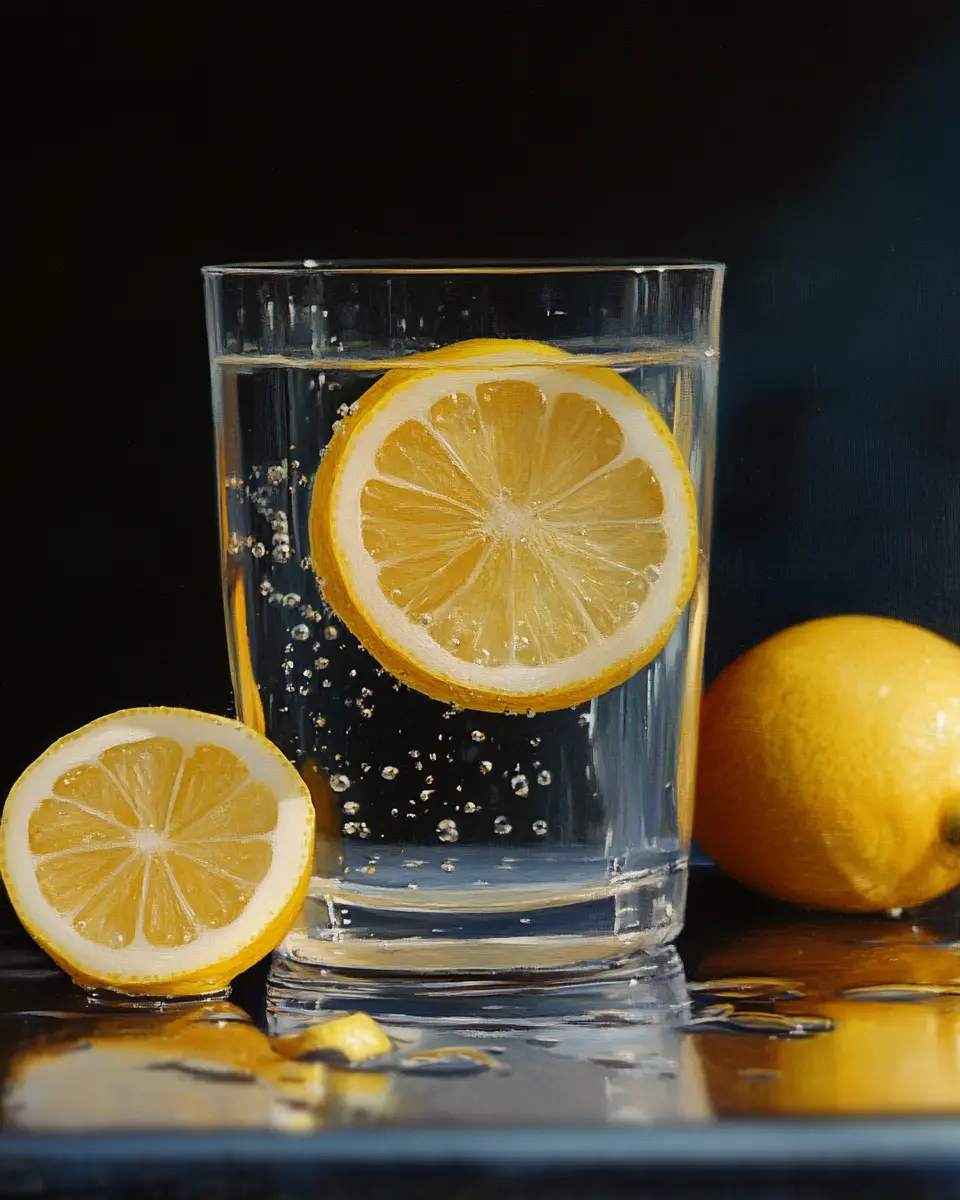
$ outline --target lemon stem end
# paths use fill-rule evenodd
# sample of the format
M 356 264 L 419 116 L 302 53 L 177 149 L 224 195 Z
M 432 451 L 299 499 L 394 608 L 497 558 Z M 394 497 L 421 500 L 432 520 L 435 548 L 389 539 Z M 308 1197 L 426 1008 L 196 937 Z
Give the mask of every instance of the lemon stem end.
M 953 848 L 960 848 L 960 796 L 947 806 L 941 822 L 941 840 Z

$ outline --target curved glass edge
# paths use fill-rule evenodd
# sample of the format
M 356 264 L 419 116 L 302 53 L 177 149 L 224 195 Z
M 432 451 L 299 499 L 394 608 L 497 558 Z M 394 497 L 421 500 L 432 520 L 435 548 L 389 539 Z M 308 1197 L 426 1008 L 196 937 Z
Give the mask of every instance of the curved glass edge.
M 618 272 L 636 273 L 710 270 L 722 274 L 727 264 L 712 260 L 686 259 L 612 259 L 599 262 L 592 260 L 480 260 L 472 261 L 435 259 L 425 260 L 406 259 L 392 260 L 319 260 L 308 258 L 302 260 L 217 264 L 200 267 L 204 276 L 244 275 L 255 276 L 289 276 L 318 274 L 343 275 L 483 275 L 592 274 Z

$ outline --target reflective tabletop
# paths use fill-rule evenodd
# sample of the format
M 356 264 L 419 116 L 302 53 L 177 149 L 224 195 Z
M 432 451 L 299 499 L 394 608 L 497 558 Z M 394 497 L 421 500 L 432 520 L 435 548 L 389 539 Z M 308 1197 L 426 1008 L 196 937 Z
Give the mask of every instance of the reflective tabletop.
M 137 1187 L 138 1194 L 239 1174 L 245 1189 L 297 1195 L 323 1170 L 331 1187 L 358 1182 L 397 1195 L 470 1185 L 470 1196 L 527 1194 L 572 1195 L 707 1195 L 720 1176 L 754 1181 L 760 1195 L 797 1173 L 846 1186 L 853 1172 L 871 1195 L 896 1195 L 908 1176 L 914 1195 L 960 1195 L 960 892 L 916 912 L 858 917 L 807 913 L 766 902 L 705 867 L 694 872 L 686 931 L 676 948 L 651 956 L 638 968 L 573 985 L 546 980 L 534 990 L 478 983 L 423 991 L 368 989 L 356 981 L 293 979 L 268 987 L 264 965 L 238 980 L 230 1000 L 141 1008 L 91 999 L 71 984 L 27 938 L 4 906 L 0 936 L 0 1041 L 3 1068 L 0 1192 Z M 365 1063 L 294 1061 L 277 1053 L 274 1038 L 356 1009 L 373 1014 L 391 1038 L 392 1052 Z

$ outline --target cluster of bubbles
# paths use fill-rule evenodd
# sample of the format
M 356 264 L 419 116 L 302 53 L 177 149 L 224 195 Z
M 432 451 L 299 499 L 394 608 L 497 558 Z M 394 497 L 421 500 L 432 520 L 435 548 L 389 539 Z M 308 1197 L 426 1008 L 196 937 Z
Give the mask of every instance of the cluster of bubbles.
M 334 613 L 321 598 L 315 598 L 316 609 L 299 594 L 319 584 L 309 557 L 300 557 L 288 568 L 294 554 L 304 551 L 291 545 L 297 525 L 293 500 L 297 487 L 311 482 L 308 476 L 299 473 L 300 461 L 285 458 L 276 464 L 253 468 L 249 483 L 234 475 L 225 482 L 240 504 L 250 501 L 250 506 L 269 528 L 270 536 L 258 541 L 252 536 L 231 533 L 227 549 L 236 554 L 247 548 L 254 559 L 270 558 L 261 571 L 278 564 L 285 569 L 271 578 L 256 579 L 253 586 L 271 607 L 298 610 L 284 630 L 289 640 L 282 661 L 285 691 L 303 696 L 338 687 L 333 672 L 325 676 L 332 659 L 318 652 L 324 643 L 337 643 L 344 636 Z M 442 813 L 442 808 L 471 816 L 496 803 L 485 793 L 467 800 L 471 785 L 465 776 L 454 788 L 430 774 L 431 762 L 456 762 L 452 746 L 428 753 L 410 749 L 411 768 L 419 773 L 420 782 L 411 797 L 398 795 L 399 806 L 386 810 L 394 818 L 418 820 L 434 815 L 436 838 L 442 843 L 456 843 L 462 835 L 453 816 Z M 316 740 L 329 739 L 332 745 L 317 745 L 332 793 L 342 794 L 357 786 L 360 776 L 350 765 L 350 748 L 339 738 L 350 734 L 349 724 L 344 732 L 328 706 L 325 713 L 307 713 L 312 731 L 327 730 Z M 546 788 L 554 782 L 552 772 L 535 759 L 528 775 L 518 761 L 513 770 L 502 770 L 504 786 L 509 785 L 509 794 L 520 800 L 530 798 L 535 786 Z M 499 838 L 527 828 L 538 838 L 547 836 L 547 820 L 518 821 L 518 811 L 494 816 L 489 829 Z M 360 798 L 341 801 L 343 834 L 363 838 L 374 836 L 366 823 L 358 819 L 365 795 L 355 792 Z M 370 675 L 369 684 L 342 700 L 355 716 L 371 721 L 375 712 L 375 679 Z M 462 731 L 475 746 L 499 745 L 497 732 L 467 725 Z M 363 774 L 377 769 L 381 779 L 390 784 L 402 777 L 402 768 L 389 762 L 381 766 L 375 762 L 360 764 Z M 495 776 L 500 769 L 494 757 L 476 760 L 464 753 L 463 767 L 470 765 L 482 776 Z M 372 663 L 373 673 L 395 691 L 402 691 L 402 685 Z M 287 573 L 298 565 L 305 575 L 298 591 L 285 589 L 297 581 Z M 453 703 L 441 714 L 445 721 L 456 717 L 464 710 Z M 582 711 L 576 719 L 580 728 L 590 728 L 591 714 Z M 311 654 L 306 663 L 297 661 L 301 646 Z M 541 736 L 527 738 L 531 748 L 541 747 Z M 273 711 L 298 714 L 298 707 L 285 706 Z M 298 758 L 311 751 L 307 740 L 296 754 Z M 444 860 L 443 870 L 454 871 L 456 860 Z M 349 646 L 341 643 L 337 649 L 354 653 L 352 639 Z M 349 407 L 342 405 L 341 417 L 349 414 Z M 357 678 L 358 670 L 351 669 L 348 677 Z

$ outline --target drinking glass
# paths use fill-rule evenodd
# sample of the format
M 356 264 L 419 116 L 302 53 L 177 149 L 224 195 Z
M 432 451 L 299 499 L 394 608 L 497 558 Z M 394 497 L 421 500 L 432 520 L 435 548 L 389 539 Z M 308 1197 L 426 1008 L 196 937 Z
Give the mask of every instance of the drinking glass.
M 274 974 L 307 981 L 318 968 L 375 979 L 506 975 L 520 980 L 610 971 L 675 938 L 683 920 L 706 612 L 722 265 L 708 262 L 557 264 L 340 263 L 300 261 L 204 268 L 218 465 L 224 600 L 238 715 L 288 754 L 310 787 L 317 811 L 316 869 L 302 916 L 277 953 Z M 477 549 L 451 594 L 447 562 L 455 557 L 446 520 Z M 647 662 L 631 641 L 634 619 L 648 623 Z M 671 526 L 656 504 L 688 516 Z M 486 679 L 521 681 L 514 692 Z

